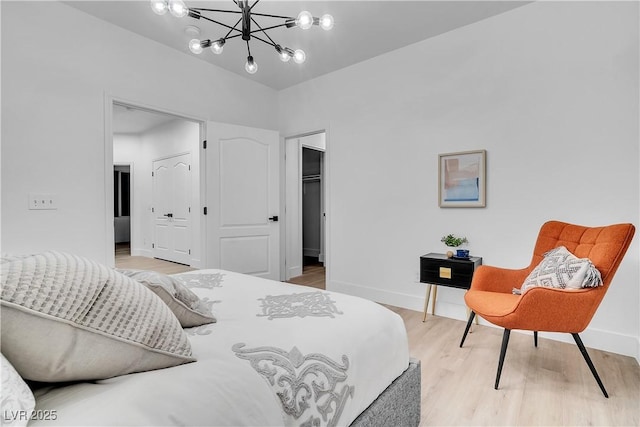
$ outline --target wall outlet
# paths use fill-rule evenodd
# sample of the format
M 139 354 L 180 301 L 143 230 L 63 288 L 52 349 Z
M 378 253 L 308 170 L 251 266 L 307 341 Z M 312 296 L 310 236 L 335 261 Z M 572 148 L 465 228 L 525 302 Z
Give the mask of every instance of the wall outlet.
M 29 204 L 28 208 L 31 210 L 57 210 L 57 194 L 47 193 L 29 193 Z

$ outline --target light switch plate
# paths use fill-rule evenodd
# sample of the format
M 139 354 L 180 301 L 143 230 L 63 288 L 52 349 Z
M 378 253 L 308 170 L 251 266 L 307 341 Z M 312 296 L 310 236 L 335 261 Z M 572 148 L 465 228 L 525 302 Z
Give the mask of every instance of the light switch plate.
M 49 193 L 29 193 L 29 210 L 57 210 L 57 194 Z

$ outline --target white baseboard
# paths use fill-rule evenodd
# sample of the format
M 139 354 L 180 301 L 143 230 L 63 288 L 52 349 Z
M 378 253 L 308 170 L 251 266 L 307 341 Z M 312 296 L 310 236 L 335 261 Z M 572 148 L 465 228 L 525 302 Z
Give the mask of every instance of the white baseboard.
M 376 302 L 422 312 L 424 307 L 424 295 L 419 296 L 372 288 L 345 282 L 333 280 L 328 280 L 326 285 L 328 290 L 365 298 Z M 640 364 L 640 337 L 592 328 L 588 328 L 580 335 L 586 347 L 615 353 L 635 358 Z M 466 308 L 465 304 L 456 304 L 446 301 L 437 301 L 435 315 L 463 321 L 467 320 Z M 540 332 L 539 337 L 575 344 L 575 342 L 570 334 Z M 496 327 L 482 319 L 478 319 L 481 325 Z M 432 301 L 430 301 L 428 309 L 431 314 Z
M 302 275 L 303 269 L 301 266 L 296 266 L 298 267 L 291 267 L 287 269 L 286 281 L 287 280 L 294 277 L 296 277 Z
M 303 255 L 306 256 L 315 257 L 319 257 L 320 253 L 320 251 L 319 249 L 311 248 L 303 248 Z
M 131 255 L 134 256 L 141 256 L 149 258 L 153 258 L 153 250 L 148 249 L 132 248 L 131 251 Z M 189 260 L 189 266 L 195 268 L 202 268 L 202 263 L 201 259 L 200 259 L 193 258 Z
M 327 280 L 326 289 L 332 291 L 339 292 L 368 299 L 377 302 L 418 311 L 422 311 L 424 303 L 424 297 L 371 288 L 345 282 L 332 280 Z
M 131 255 L 134 256 L 142 256 L 146 257 L 153 258 L 153 251 L 149 249 L 139 248 L 131 248 Z

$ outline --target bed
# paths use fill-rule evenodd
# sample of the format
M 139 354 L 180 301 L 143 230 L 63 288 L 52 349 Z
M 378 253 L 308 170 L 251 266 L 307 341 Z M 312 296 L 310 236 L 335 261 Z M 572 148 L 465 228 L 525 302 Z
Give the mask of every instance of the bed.
M 394 425 L 418 426 L 420 416 L 420 367 L 418 361 L 410 359 L 404 323 L 398 315 L 380 305 L 357 297 L 273 281 L 228 271 L 207 269 L 171 276 L 171 280 L 184 286 L 212 316 L 211 322 L 183 328 L 190 350 L 189 359 L 169 367 L 113 376 L 103 373 L 92 379 L 62 378 L 69 381 L 44 381 L 36 375 L 23 374 L 34 393 L 35 403 L 28 425 L 101 426 L 280 426 Z M 14 350 L 19 344 L 12 340 L 3 320 L 2 352 L 22 376 L 21 355 L 31 349 Z M 22 316 L 25 309 L 17 307 L 4 292 L 13 279 L 4 270 L 11 270 L 3 262 L 3 315 L 13 310 Z M 103 274 L 120 278 L 128 273 L 110 271 Z M 67 254 L 53 254 L 66 260 L 78 258 Z M 122 350 L 109 355 L 109 361 L 117 359 Z

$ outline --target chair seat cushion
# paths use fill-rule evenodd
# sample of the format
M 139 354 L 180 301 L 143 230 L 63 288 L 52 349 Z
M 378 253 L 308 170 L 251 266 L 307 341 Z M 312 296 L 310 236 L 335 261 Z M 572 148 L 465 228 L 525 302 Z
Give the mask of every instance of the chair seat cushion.
M 467 306 L 473 310 L 477 314 L 484 318 L 489 317 L 501 317 L 513 313 L 520 299 L 520 296 L 507 293 L 499 293 L 495 292 L 470 290 L 464 296 Z

